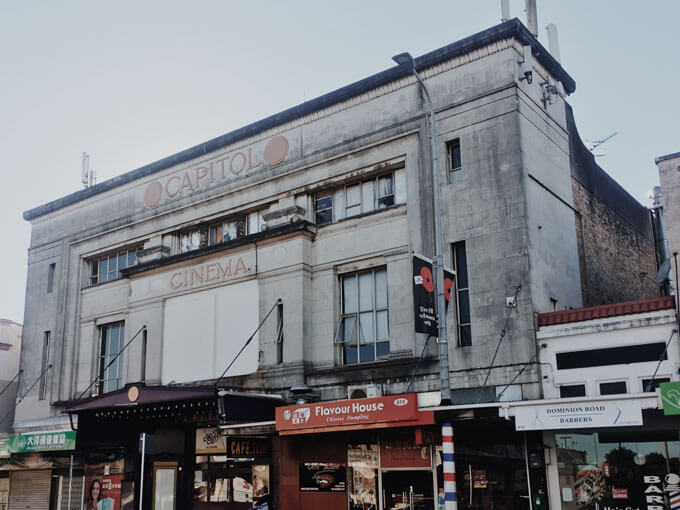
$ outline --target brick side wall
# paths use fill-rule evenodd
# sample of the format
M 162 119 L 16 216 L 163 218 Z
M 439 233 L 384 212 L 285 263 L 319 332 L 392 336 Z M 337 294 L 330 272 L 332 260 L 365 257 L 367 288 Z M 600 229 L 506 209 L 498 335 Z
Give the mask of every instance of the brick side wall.
M 577 179 L 572 179 L 574 206 L 579 213 L 576 218 L 577 241 L 579 252 L 583 299 L 584 307 L 634 300 L 653 298 L 659 295 L 655 282 L 656 274 L 656 265 L 653 241 L 641 233 L 584 186 Z M 647 277 L 641 277 L 640 272 L 647 272 Z

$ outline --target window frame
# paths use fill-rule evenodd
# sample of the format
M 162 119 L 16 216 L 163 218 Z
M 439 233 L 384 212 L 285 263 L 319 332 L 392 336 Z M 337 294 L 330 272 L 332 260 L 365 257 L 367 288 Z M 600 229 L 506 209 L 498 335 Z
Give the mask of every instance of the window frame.
M 319 227 L 362 215 L 375 212 L 398 205 L 396 185 L 396 172 L 402 168 L 398 168 L 386 172 L 375 174 L 369 178 L 358 179 L 347 182 L 341 185 L 325 189 L 314 194 L 313 200 L 315 225 Z M 389 179 L 387 190 L 381 190 L 380 182 Z M 337 193 L 340 193 L 339 201 L 345 203 L 337 203 L 334 199 Z M 350 201 L 350 196 L 356 189 L 356 197 Z M 320 203 L 327 200 L 321 208 Z
M 45 330 L 43 334 L 42 356 L 41 361 L 41 369 L 39 387 L 39 393 L 38 400 L 45 400 L 47 395 L 47 383 L 48 381 L 47 370 L 50 365 L 51 332 L 50 330 Z
M 463 167 L 462 162 L 462 154 L 461 141 L 460 137 L 449 140 L 446 144 L 447 158 L 447 162 L 448 174 L 452 175 L 458 172 L 462 171 Z M 455 166 L 456 160 L 454 152 L 457 150 L 457 154 L 458 164 L 459 165 Z
M 465 241 L 459 241 L 451 244 L 452 264 L 455 275 L 454 279 L 456 303 L 456 311 L 457 347 L 467 347 L 472 345 L 472 339 L 471 324 L 472 322 L 471 315 L 469 278 L 467 250 Z M 464 274 L 467 285 L 466 287 L 460 287 L 460 279 L 463 274 L 461 270 L 457 252 L 457 247 L 461 247 L 465 256 L 465 269 Z M 461 295 L 465 295 L 469 317 L 469 322 L 461 322 Z M 466 328 L 468 332 L 469 343 L 463 343 L 462 340 L 463 337 L 462 332 Z
M 339 347 L 342 366 L 358 365 L 383 360 L 389 357 L 390 351 L 389 300 L 389 289 L 386 265 L 343 274 L 339 276 L 340 292 L 340 316 L 334 342 Z M 362 308 L 362 302 L 360 276 L 371 274 L 371 302 L 369 308 Z M 355 311 L 347 311 L 346 288 L 345 282 L 350 280 L 354 279 L 354 294 Z M 369 341 L 363 341 L 362 316 L 366 317 L 370 313 L 372 331 Z M 383 326 L 385 330 L 384 335 L 379 338 L 379 314 L 384 314 Z M 384 304 L 379 302 L 378 292 L 384 292 Z M 378 278 L 384 283 L 384 289 L 377 290 Z M 368 358 L 362 361 L 362 353 L 372 353 Z M 349 359 L 348 355 L 352 348 L 356 354 Z M 346 325 L 351 321 L 351 331 L 346 331 Z M 361 348 L 371 345 L 372 349 Z
M 89 268 L 88 277 L 88 286 L 92 286 L 122 279 L 121 270 L 134 266 L 138 263 L 139 252 L 142 248 L 141 244 L 135 246 L 123 248 L 118 250 L 114 250 L 101 255 L 94 256 L 87 259 Z M 116 268 L 115 272 L 111 271 L 108 262 L 111 258 L 116 260 Z M 102 281 L 100 277 L 102 273 L 101 266 L 103 261 L 106 261 L 106 269 L 104 272 L 106 279 Z M 119 262 L 122 255 L 125 257 L 125 267 L 119 269 Z M 131 263 L 130 259 L 131 255 L 133 259 Z M 114 277 L 108 277 L 113 273 Z
M 99 350 L 97 374 L 98 374 L 97 381 L 98 393 L 100 395 L 114 391 L 124 386 L 124 369 L 123 356 L 120 354 L 125 344 L 125 321 L 122 320 L 99 325 L 98 329 L 99 343 Z M 116 326 L 118 333 L 116 340 L 118 348 L 115 352 L 108 349 L 106 332 L 114 328 Z M 110 367 L 106 368 L 111 361 L 115 356 L 118 356 L 116 360 Z M 106 377 L 110 372 L 108 371 L 115 371 L 115 377 Z M 107 384 L 111 381 L 115 381 L 114 388 Z

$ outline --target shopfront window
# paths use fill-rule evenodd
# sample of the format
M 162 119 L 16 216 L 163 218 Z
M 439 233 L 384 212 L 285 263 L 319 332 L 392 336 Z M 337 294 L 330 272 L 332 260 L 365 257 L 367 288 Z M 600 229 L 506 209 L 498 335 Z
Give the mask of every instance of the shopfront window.
M 348 460 L 347 464 L 348 468 L 347 476 L 349 485 L 349 506 L 350 510 L 369 510 L 377 508 L 378 496 L 378 449 L 377 445 L 361 444 L 363 445 L 350 445 L 348 448 Z
M 675 491 L 680 491 L 680 442 L 667 440 L 641 441 L 626 441 L 635 438 L 603 433 L 583 434 L 571 433 L 555 434 L 562 510 L 643 508 L 660 510 L 669 508 L 669 495 Z M 658 439 L 664 439 L 658 433 Z

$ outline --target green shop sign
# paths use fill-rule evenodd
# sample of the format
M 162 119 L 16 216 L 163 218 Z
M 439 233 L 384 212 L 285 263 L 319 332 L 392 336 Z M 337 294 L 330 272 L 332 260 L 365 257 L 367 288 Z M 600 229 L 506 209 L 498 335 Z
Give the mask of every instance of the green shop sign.
M 52 451 L 71 450 L 75 450 L 76 432 L 71 430 L 65 431 L 56 431 L 29 433 L 10 436 L 9 441 L 9 449 L 10 453 L 27 453 Z
M 680 415 L 680 381 L 676 381 L 672 382 L 662 383 L 659 385 L 664 415 Z

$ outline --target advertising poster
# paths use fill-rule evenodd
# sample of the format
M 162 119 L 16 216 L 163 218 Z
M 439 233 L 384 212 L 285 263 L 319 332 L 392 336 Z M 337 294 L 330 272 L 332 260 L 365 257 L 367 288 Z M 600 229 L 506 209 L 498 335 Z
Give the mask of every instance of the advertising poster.
M 299 491 L 332 492 L 344 492 L 346 489 L 346 467 L 338 463 L 301 463 L 299 466 Z
M 378 453 L 378 445 L 359 445 L 349 446 L 348 451 L 348 476 L 350 484 L 349 488 L 350 510 L 376 510 L 378 501 L 377 499 L 378 491 L 377 483 Z
M 424 333 L 434 336 L 438 336 L 438 332 L 435 309 L 435 279 L 432 260 L 418 254 L 413 254 L 413 282 L 415 325 L 415 332 Z M 454 280 L 454 272 L 445 268 L 444 273 L 444 291 L 447 311 Z
M 86 476 L 86 487 L 85 510 L 121 510 L 121 499 L 123 475 L 108 475 L 104 476 L 92 475 Z

